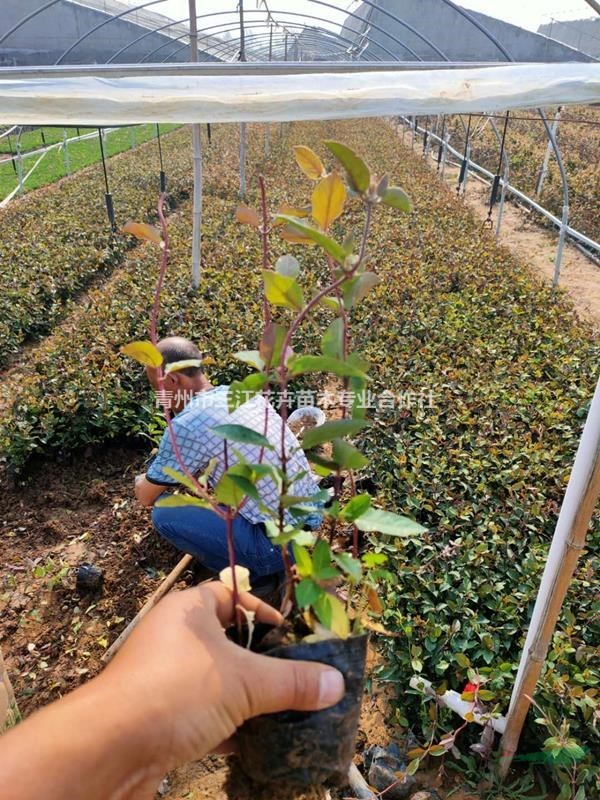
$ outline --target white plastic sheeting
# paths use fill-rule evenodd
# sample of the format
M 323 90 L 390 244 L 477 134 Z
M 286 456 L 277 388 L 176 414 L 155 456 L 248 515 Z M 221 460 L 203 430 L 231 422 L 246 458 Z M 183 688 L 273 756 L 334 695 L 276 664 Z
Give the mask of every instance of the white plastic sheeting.
M 329 119 L 400 114 L 419 115 L 548 106 L 600 101 L 600 64 L 565 63 L 561 64 L 526 64 L 474 68 L 334 73 L 295 75 L 160 75 L 160 69 L 149 64 L 147 75 L 115 78 L 81 76 L 14 79 L 4 76 L 0 81 L 0 124 L 82 124 L 103 125 L 152 122 L 209 122 L 284 121 L 304 119 Z

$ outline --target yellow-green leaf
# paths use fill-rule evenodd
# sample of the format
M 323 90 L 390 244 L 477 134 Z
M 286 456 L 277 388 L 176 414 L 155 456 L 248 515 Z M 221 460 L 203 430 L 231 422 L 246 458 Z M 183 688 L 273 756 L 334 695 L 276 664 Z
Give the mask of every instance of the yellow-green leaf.
M 350 627 L 349 620 L 344 607 L 340 600 L 335 596 L 324 592 L 313 604 L 313 608 L 316 615 L 320 622 L 330 631 L 340 638 L 344 639 L 348 637 L 350 633 Z
M 185 369 L 192 368 L 198 368 L 202 366 L 202 359 L 186 359 L 181 361 L 173 362 L 167 364 L 164 371 L 166 375 L 175 372 L 181 371 Z
M 311 148 L 301 145 L 294 147 L 295 158 L 298 164 L 306 176 L 312 180 L 317 180 L 326 174 L 325 169 L 318 155 Z
M 155 227 L 145 223 L 138 223 L 130 220 L 121 228 L 121 232 L 124 233 L 130 234 L 137 238 L 138 240 L 149 241 L 156 244 L 163 245 L 163 242 L 160 231 Z
M 160 366 L 163 361 L 163 357 L 155 345 L 148 341 L 135 341 L 121 347 L 121 352 L 142 364 L 156 368 Z
M 263 276 L 267 300 L 274 305 L 291 308 L 299 311 L 303 308 L 305 304 L 302 290 L 298 283 L 291 277 L 274 272 L 270 270 L 263 270 Z
M 312 195 L 312 216 L 318 225 L 322 230 L 327 231 L 331 225 L 341 214 L 343 210 L 346 197 L 346 189 L 340 177 L 335 173 L 331 173 L 320 181 L 315 188 Z
M 247 206 L 239 206 L 236 210 L 236 214 L 235 214 L 237 221 L 243 224 L 247 224 L 257 228 L 261 226 L 261 221 L 258 212 L 254 209 Z

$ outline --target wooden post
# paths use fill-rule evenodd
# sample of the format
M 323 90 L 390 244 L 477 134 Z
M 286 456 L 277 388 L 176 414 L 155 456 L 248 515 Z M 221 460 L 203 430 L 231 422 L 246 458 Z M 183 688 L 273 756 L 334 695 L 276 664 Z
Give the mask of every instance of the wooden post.
M 524 646 L 507 716 L 506 730 L 502 738 L 500 772 L 501 777 L 506 777 L 517 748 L 521 732 L 540 673 L 547 654 L 559 613 L 577 564 L 579 554 L 585 545 L 586 535 L 592 515 L 600 494 L 600 384 L 599 380 L 589 411 L 557 523 Z
M 13 689 L 0 651 L 0 734 L 17 724 L 21 718 L 15 698 Z
M 198 288 L 200 281 L 201 246 L 202 208 L 202 183 L 203 179 L 202 168 L 202 150 L 200 125 L 195 122 L 192 127 L 193 163 L 193 177 L 194 181 L 193 200 L 192 262 L 192 288 Z M 189 16 L 191 61 L 198 62 L 197 18 L 195 0 L 189 0 Z

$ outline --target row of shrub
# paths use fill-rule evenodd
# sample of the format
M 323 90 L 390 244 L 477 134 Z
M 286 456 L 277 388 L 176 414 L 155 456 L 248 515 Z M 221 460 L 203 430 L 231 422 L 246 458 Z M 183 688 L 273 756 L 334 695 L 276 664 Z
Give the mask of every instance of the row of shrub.
M 600 242 L 600 222 L 598 211 L 600 204 L 600 168 L 597 157 L 598 137 L 596 132 L 600 123 L 600 112 L 591 106 L 575 106 L 563 109 L 557 132 L 557 138 L 568 179 L 569 193 L 569 225 Z M 533 198 L 548 142 L 545 128 L 533 109 L 514 111 L 507 130 L 506 149 L 510 164 L 509 181 Z M 472 140 L 472 159 L 495 173 L 498 168 L 499 142 L 488 124 Z M 540 203 L 560 219 L 562 214 L 563 195 L 560 171 L 554 155 L 552 155 Z M 452 144 L 462 152 L 465 134 L 464 127 L 457 118 L 451 118 Z M 473 131 L 480 127 L 481 119 L 474 118 L 472 124 Z M 504 121 L 499 117 L 495 121 L 501 135 Z M 555 109 L 548 109 L 547 114 L 551 125 Z
M 107 216 L 102 166 L 98 164 L 50 187 L 13 202 L 1 212 L 0 263 L 4 266 L 0 280 L 0 368 L 5 366 L 26 339 L 47 335 L 68 308 L 69 300 L 99 276 L 106 277 L 114 267 L 122 261 L 131 241 L 111 232 Z M 154 217 L 159 186 L 159 162 L 157 144 L 153 141 L 107 161 L 116 219 L 119 228 L 128 218 L 143 220 Z M 163 136 L 163 156 L 171 203 L 174 205 L 191 194 L 192 174 L 189 130 L 184 129 Z M 223 191 L 222 162 L 237 158 L 236 129 L 232 127 L 216 127 L 212 146 L 208 148 L 205 131 L 203 135 L 206 158 L 205 192 Z
M 263 165 L 275 201 L 306 202 L 311 188 L 290 159 L 290 145 L 304 143 L 319 149 L 319 139 L 338 138 L 362 153 L 379 175 L 386 171 L 413 196 L 414 213 L 400 217 L 381 208 L 375 216 L 368 263 L 384 279 L 356 313 L 353 329 L 357 347 L 372 361 L 373 394 L 389 389 L 403 405 L 374 412 L 374 425 L 360 438 L 385 507 L 412 514 L 429 528 L 422 540 L 400 548 L 379 544 L 390 556 L 385 625 L 400 636 L 389 640 L 385 677 L 400 686 L 399 722 L 431 730 L 418 698 L 404 692 L 415 671 L 450 688 L 463 688 L 469 665 L 491 680 L 486 687 L 505 711 L 552 532 L 593 388 L 600 353 L 590 331 L 578 321 L 569 302 L 552 296 L 507 250 L 501 249 L 475 219 L 381 121 L 353 123 L 304 123 L 287 126 L 284 141 L 274 141 L 271 161 Z M 35 374 L 23 381 L 13 411 L 0 423 L 0 441 L 13 468 L 21 466 L 35 453 L 67 452 L 83 444 L 139 434 L 153 414 L 138 370 L 117 353 L 121 343 L 144 334 L 156 267 L 156 251 L 147 245 L 136 249 L 105 286 L 90 293 L 89 304 L 40 348 Z M 215 381 L 228 381 L 244 372 L 229 356 L 235 350 L 255 347 L 261 318 L 260 253 L 257 233 L 234 223 L 236 161 L 220 164 L 221 197 L 210 196 L 205 205 L 202 283 L 199 292 L 189 291 L 190 219 L 187 203 L 172 217 L 173 257 L 164 300 L 162 331 L 192 335 L 217 360 L 209 375 Z M 600 678 L 593 650 L 598 633 L 598 601 L 593 594 L 599 533 L 596 520 L 558 627 L 538 698 L 546 711 L 570 719 L 573 733 L 591 746 L 595 740 L 596 686 Z M 274 242 L 274 256 L 290 249 L 301 259 L 309 284 L 324 268 L 318 253 Z M 250 131 L 250 175 L 262 161 L 262 140 L 257 128 Z M 531 724 L 526 734 L 537 745 L 547 735 Z M 349 218 L 359 234 L 362 215 L 350 212 Z M 314 330 L 307 328 L 302 346 L 312 346 Z
M 84 446 L 100 444 L 117 438 L 144 435 L 154 414 L 141 371 L 118 353 L 122 343 L 147 335 L 149 312 L 157 271 L 157 250 L 148 244 L 128 250 L 123 264 L 103 284 L 89 290 L 55 332 L 28 354 L 35 363 L 10 375 L 0 389 L 0 449 L 4 463 L 10 472 L 17 473 L 38 456 L 65 456 Z M 215 381 L 230 379 L 244 371 L 242 365 L 231 360 L 230 353 L 247 347 L 261 324 L 260 270 L 255 268 L 260 258 L 258 237 L 250 243 L 233 216 L 238 202 L 238 127 L 234 125 L 214 128 L 211 152 L 205 152 L 202 269 L 200 290 L 191 290 L 191 201 L 184 201 L 170 218 L 172 256 L 162 304 L 161 331 L 193 336 L 217 362 L 211 373 Z M 265 158 L 259 126 L 249 128 L 248 175 L 253 177 Z M 48 190 L 48 195 L 61 195 L 62 185 Z M 273 138 L 272 148 L 285 146 L 280 138 Z M 121 236 L 122 248 L 131 245 L 130 237 Z M 135 175 L 135 158 L 127 167 Z M 80 235 L 85 241 L 86 229 L 82 225 Z M 190 144 L 183 139 L 178 146 L 185 148 Z

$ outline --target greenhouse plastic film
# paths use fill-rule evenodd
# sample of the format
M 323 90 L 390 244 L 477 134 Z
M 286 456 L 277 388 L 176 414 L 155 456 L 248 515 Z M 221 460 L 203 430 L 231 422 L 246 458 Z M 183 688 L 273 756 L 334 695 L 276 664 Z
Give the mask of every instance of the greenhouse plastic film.
M 305 119 L 335 119 L 370 116 L 451 114 L 577 103 L 600 102 L 600 64 L 563 63 L 516 65 L 450 70 L 443 69 L 290 75 L 248 76 L 224 75 L 206 76 L 157 74 L 158 67 L 148 66 L 148 74 L 140 77 L 57 77 L 22 79 L 3 78 L 0 82 L 0 124 L 78 124 L 101 125 L 153 122 L 206 122 L 285 121 Z

